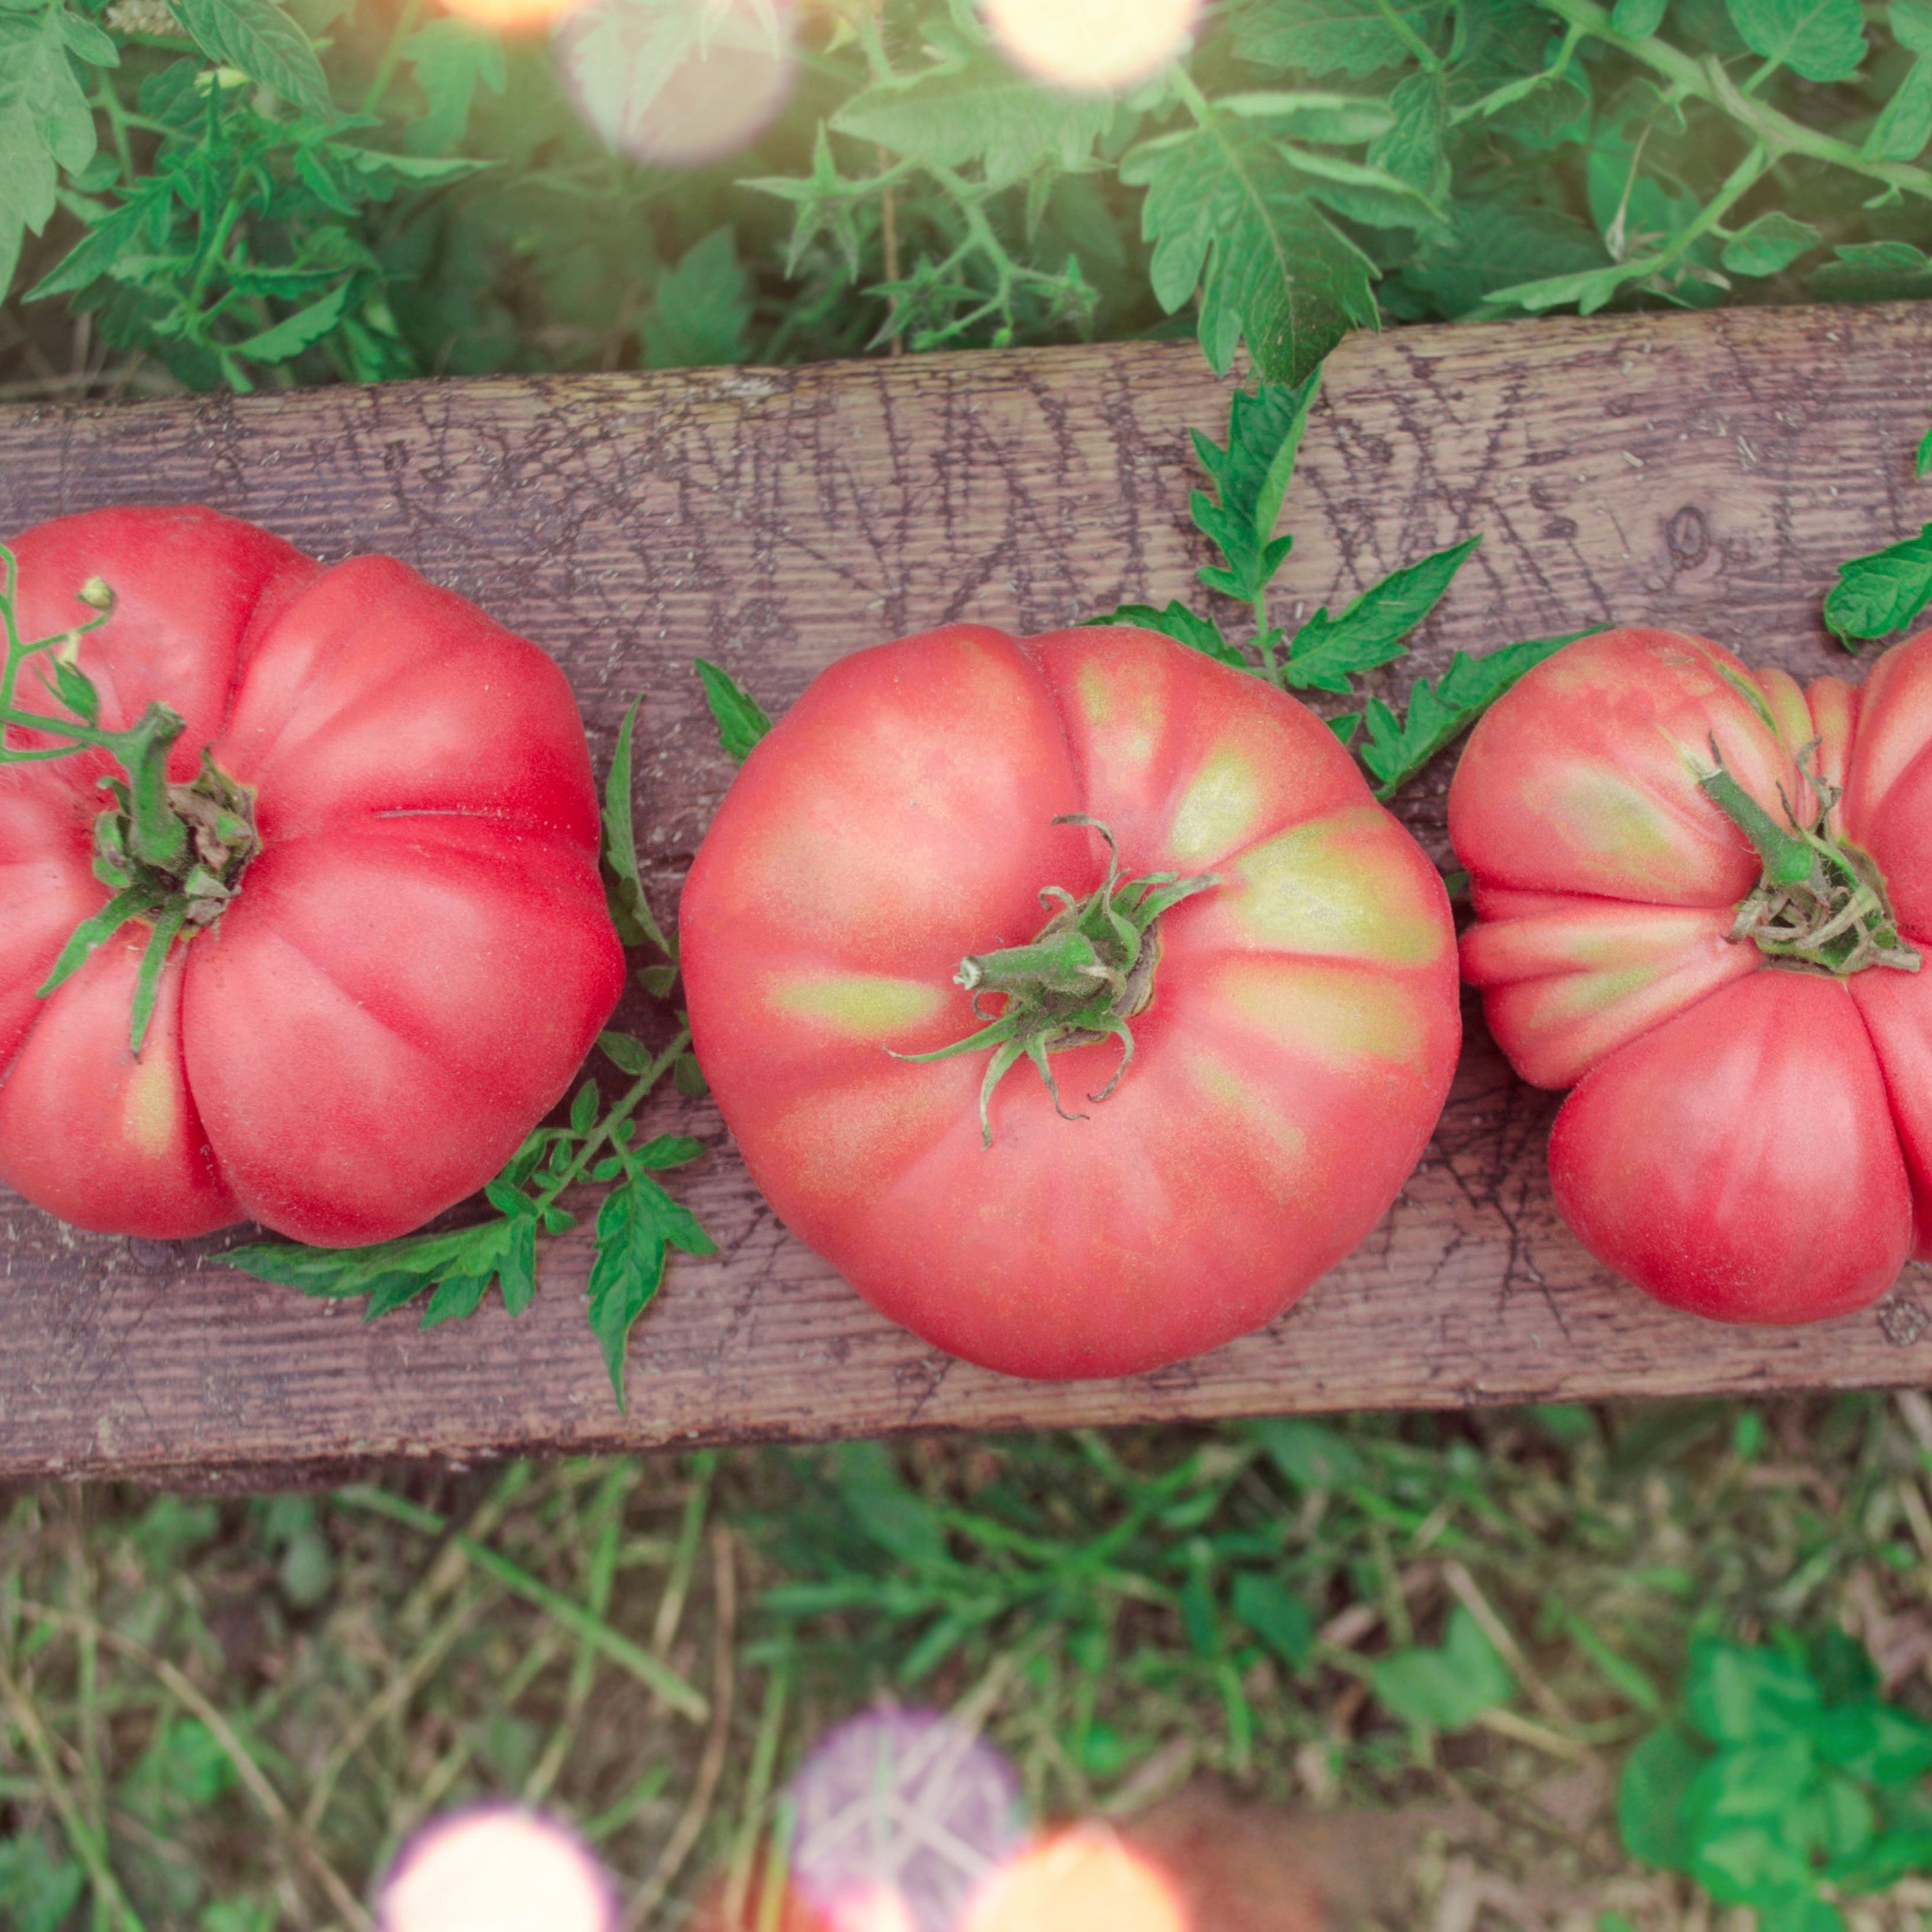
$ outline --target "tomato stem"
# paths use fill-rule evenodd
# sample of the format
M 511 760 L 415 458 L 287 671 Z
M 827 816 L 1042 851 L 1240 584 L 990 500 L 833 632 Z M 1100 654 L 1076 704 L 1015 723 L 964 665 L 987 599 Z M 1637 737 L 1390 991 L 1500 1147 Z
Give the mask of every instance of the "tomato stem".
M 113 800 L 95 820 L 94 874 L 113 896 L 69 937 L 37 995 L 46 998 L 82 964 L 96 947 L 136 919 L 150 922 L 130 1012 L 130 1045 L 138 1058 L 152 1017 L 161 970 L 176 938 L 214 922 L 233 896 L 259 843 L 254 823 L 254 792 L 221 772 L 203 750 L 201 772 L 188 784 L 170 782 L 169 758 L 187 727 L 182 716 L 166 704 L 152 700 L 132 725 L 117 730 L 100 725 L 100 694 L 76 662 L 81 638 L 110 621 L 116 605 L 113 590 L 100 578 L 90 579 L 75 595 L 94 615 L 69 629 L 29 641 L 22 638 L 17 616 L 18 563 L 11 550 L 0 544 L 0 628 L 6 650 L 0 669 L 0 764 L 34 763 L 98 750 L 113 760 L 122 775 L 99 778 Z M 58 710 L 40 712 L 16 703 L 21 670 L 36 656 L 46 659 L 43 682 Z M 65 742 L 27 749 L 12 742 L 16 730 Z
M 1922 956 L 1900 934 L 1879 869 L 1867 854 L 1828 836 L 1828 819 L 1841 793 L 1804 762 L 1817 750 L 1816 740 L 1798 754 L 1798 764 L 1817 802 L 1810 821 L 1801 824 L 1790 800 L 1781 796 L 1788 830 L 1727 771 L 1714 735 L 1709 742 L 1714 769 L 1699 776 L 1700 788 L 1750 840 L 1764 865 L 1760 883 L 1739 904 L 1729 938 L 1732 943 L 1754 942 L 1767 957 L 1780 964 L 1844 977 L 1874 966 L 1916 972 Z
M 1066 1111 L 1049 1058 L 1053 1053 L 1112 1038 L 1121 1044 L 1121 1058 L 1112 1078 L 1088 1099 L 1096 1105 L 1111 1095 L 1131 1063 L 1136 1046 L 1129 1021 L 1149 1004 L 1160 950 L 1156 924 L 1160 916 L 1181 901 L 1220 883 L 1220 875 L 1154 873 L 1122 882 L 1118 846 L 1108 826 L 1085 814 L 1056 817 L 1053 824 L 1086 826 L 1106 840 L 1111 856 L 1106 878 L 1084 901 L 1058 885 L 1041 891 L 1042 903 L 1059 906 L 1030 943 L 962 959 L 955 982 L 974 995 L 974 1011 L 988 1023 L 973 1034 L 930 1052 L 892 1054 L 908 1061 L 925 1062 L 992 1048 L 978 1100 L 983 1144 L 991 1147 L 990 1101 L 1001 1079 L 1023 1058 L 1034 1064 L 1062 1118 L 1084 1118 Z M 988 992 L 1002 995 L 1007 1004 L 998 1016 L 985 1012 L 979 1001 Z

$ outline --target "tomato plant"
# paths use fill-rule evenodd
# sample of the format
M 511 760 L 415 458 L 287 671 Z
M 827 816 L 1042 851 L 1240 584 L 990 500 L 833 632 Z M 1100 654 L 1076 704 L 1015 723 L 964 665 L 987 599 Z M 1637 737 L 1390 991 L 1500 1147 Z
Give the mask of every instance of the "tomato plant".
M 380 1240 L 412 1228 L 488 1181 L 562 1094 L 617 998 L 624 968 L 598 872 L 599 816 L 583 728 L 564 676 L 543 652 L 392 559 L 362 556 L 328 569 L 264 531 L 204 509 L 116 509 L 34 528 L 4 554 L 7 658 L 0 681 L 0 868 L 8 912 L 0 953 L 0 1176 L 34 1202 L 86 1228 L 164 1238 L 193 1236 L 246 1216 L 303 1240 L 334 1246 Z
M 1492 1031 L 1519 1072 L 1538 1086 L 1570 1088 L 1550 1143 L 1551 1178 L 1562 1211 L 1591 1252 L 1666 1303 L 1725 1320 L 1792 1323 L 1848 1312 L 1882 1294 L 1910 1255 L 1932 1253 L 1932 979 L 1920 970 L 1932 905 L 1932 633 L 1886 654 L 1860 689 L 1828 676 L 1804 689 L 1781 670 L 1749 670 L 1733 654 L 1701 638 L 1627 628 L 1572 644 L 1532 672 L 1478 724 L 1451 786 L 1449 823 L 1481 921 L 1463 941 L 1465 974 L 1483 992 Z
M 1010 1372 L 1053 1378 L 1126 1374 L 1210 1348 L 1273 1318 L 1366 1234 L 1414 1166 L 1444 1098 L 1460 1040 L 1452 929 L 1442 881 L 1326 726 L 1286 694 L 1167 638 L 1135 628 L 1079 629 L 1026 640 L 958 624 L 834 664 L 752 752 L 703 843 L 683 892 L 680 940 L 696 1051 L 752 1173 L 783 1220 L 886 1315 L 958 1356 Z

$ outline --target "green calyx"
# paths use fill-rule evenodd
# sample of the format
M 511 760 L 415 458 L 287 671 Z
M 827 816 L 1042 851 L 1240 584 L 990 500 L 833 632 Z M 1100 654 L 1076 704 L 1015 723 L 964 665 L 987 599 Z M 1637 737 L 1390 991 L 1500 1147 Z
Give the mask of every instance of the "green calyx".
M 1698 776 L 1700 788 L 1750 839 L 1764 863 L 1761 881 L 1739 904 L 1729 938 L 1734 943 L 1751 942 L 1777 964 L 1845 977 L 1875 966 L 1917 972 L 1922 956 L 1900 934 L 1879 869 L 1866 854 L 1829 836 L 1826 822 L 1841 793 L 1814 770 L 1805 772 L 1818 804 L 1814 818 L 1802 824 L 1790 800 L 1780 793 L 1786 823 L 1783 826 L 1729 773 L 1713 736 L 1709 744 L 1715 768 Z M 1798 755 L 1801 770 L 1817 750 L 1815 740 Z
M 892 1056 L 923 1063 L 986 1048 L 993 1049 L 980 1091 L 979 1108 L 984 1144 L 991 1147 L 990 1099 L 1001 1079 L 1022 1058 L 1033 1062 L 1064 1119 L 1086 1118 L 1067 1112 L 1062 1102 L 1049 1056 L 1111 1037 L 1120 1042 L 1121 1058 L 1110 1080 L 1088 1100 L 1096 1105 L 1112 1094 L 1132 1062 L 1136 1046 L 1129 1022 L 1150 1002 L 1160 950 L 1156 922 L 1173 905 L 1220 882 L 1218 874 L 1150 874 L 1123 882 L 1115 840 L 1107 826 L 1083 813 L 1056 817 L 1053 824 L 1084 825 L 1097 832 L 1110 848 L 1110 863 L 1106 879 L 1084 900 L 1057 886 L 1042 890 L 1042 903 L 1058 907 L 1031 942 L 962 960 L 955 981 L 973 995 L 975 1012 L 990 1023 L 972 1034 L 931 1052 Z M 980 1001 L 994 993 L 1004 997 L 1005 1008 L 996 1016 L 986 1012 Z
M 93 750 L 105 752 L 122 773 L 100 781 L 112 800 L 94 822 L 93 872 L 114 896 L 70 936 L 36 994 L 47 997 L 80 967 L 98 946 L 136 920 L 149 925 L 130 1017 L 130 1048 L 139 1055 L 153 1015 L 161 970 L 176 938 L 214 922 L 236 892 L 246 866 L 259 848 L 251 790 L 220 772 L 203 751 L 201 772 L 188 784 L 170 783 L 166 773 L 170 752 L 187 727 L 181 715 L 165 704 L 152 702 L 133 725 L 118 730 L 100 727 L 99 692 L 76 662 L 80 638 L 107 622 L 116 604 L 112 590 L 98 578 L 83 586 L 76 596 L 94 616 L 68 631 L 28 642 L 22 638 L 16 618 L 16 568 L 12 554 L 0 545 L 0 626 L 6 650 L 0 668 L 0 764 L 39 762 Z M 19 677 L 36 658 L 46 692 L 68 714 L 26 710 L 15 702 Z M 64 742 L 30 749 L 10 741 L 16 730 Z

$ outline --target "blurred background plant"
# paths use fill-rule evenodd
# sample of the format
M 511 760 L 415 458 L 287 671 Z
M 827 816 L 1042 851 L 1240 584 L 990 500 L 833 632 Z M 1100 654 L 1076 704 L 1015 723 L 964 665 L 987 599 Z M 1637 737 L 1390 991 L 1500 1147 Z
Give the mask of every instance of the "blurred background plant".
M 1906 1932 L 1932 1908 L 1922 1778 L 1932 1735 L 1932 1409 L 1922 1398 L 1851 1396 L 1749 1406 L 1715 1402 L 1606 1412 L 1576 1408 L 735 1453 L 405 1477 L 324 1495 L 226 1501 L 46 1485 L 11 1495 L 0 1537 L 0 1921 L 22 1932 L 130 1926 L 225 1932 L 353 1927 L 375 1876 L 424 1819 L 468 1798 L 519 1796 L 571 1819 L 667 1928 L 755 1858 L 793 1767 L 832 1723 L 879 1698 L 958 1712 L 1006 1751 L 1040 1814 L 1134 1812 L 1198 1778 L 1324 1819 L 1357 1890 L 1343 1924 L 1405 1932 L 1684 1932 L 1715 1924 L 1708 1894 L 1772 1910 L 1792 1885 L 1793 1817 L 1830 1853 L 1798 1875 L 1816 1916 L 1759 1924 Z
M 385 0 L 6 0 L 0 22 L 0 347 L 11 384 L 264 385 L 530 368 L 658 367 L 1194 332 L 1218 368 L 1245 342 L 1264 374 L 1297 381 L 1350 326 L 1618 305 L 1918 296 L 1932 291 L 1932 5 L 1837 0 L 1162 0 L 1186 57 L 1113 93 L 1055 91 L 1028 76 L 968 0 L 451 0 L 463 14 Z

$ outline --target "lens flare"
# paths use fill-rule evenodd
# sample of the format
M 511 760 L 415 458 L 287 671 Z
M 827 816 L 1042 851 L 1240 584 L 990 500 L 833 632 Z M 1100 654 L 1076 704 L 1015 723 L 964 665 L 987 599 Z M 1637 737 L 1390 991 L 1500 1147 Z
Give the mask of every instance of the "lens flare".
M 1022 1849 L 1028 1836 L 1018 1778 L 1004 1756 L 974 1732 L 934 1714 L 891 1711 L 871 1713 L 842 1725 L 819 1744 L 799 1770 L 791 1788 L 795 1823 L 790 1863 L 795 1884 L 804 1900 L 832 1932 L 958 1932 L 962 1908 L 986 1874 Z
M 478 26 L 506 36 L 541 32 L 550 28 L 582 4 L 584 0 L 439 0 L 444 11 Z
M 750 144 L 776 115 L 790 93 L 796 68 L 795 22 L 790 0 L 566 0 L 571 10 L 558 34 L 559 70 L 584 118 L 609 146 L 643 160 L 686 168 L 720 159 Z M 513 0 L 482 0 L 482 4 L 512 4 Z
M 1118 93 L 1149 79 L 1186 51 L 1202 10 L 1201 0 L 981 0 L 982 14 L 1002 49 L 1016 66 L 1048 85 L 1078 92 Z
M 1104 1828 L 1083 1827 L 1048 1838 L 994 1872 L 972 1898 L 958 1932 L 1195 1932 L 1170 1883 L 1156 1868 Z
M 458 1814 L 430 1826 L 403 1852 L 383 1885 L 376 1904 L 379 1932 L 614 1932 L 616 1904 L 607 1879 L 590 1852 L 561 1826 L 520 1808 L 500 1805 Z

